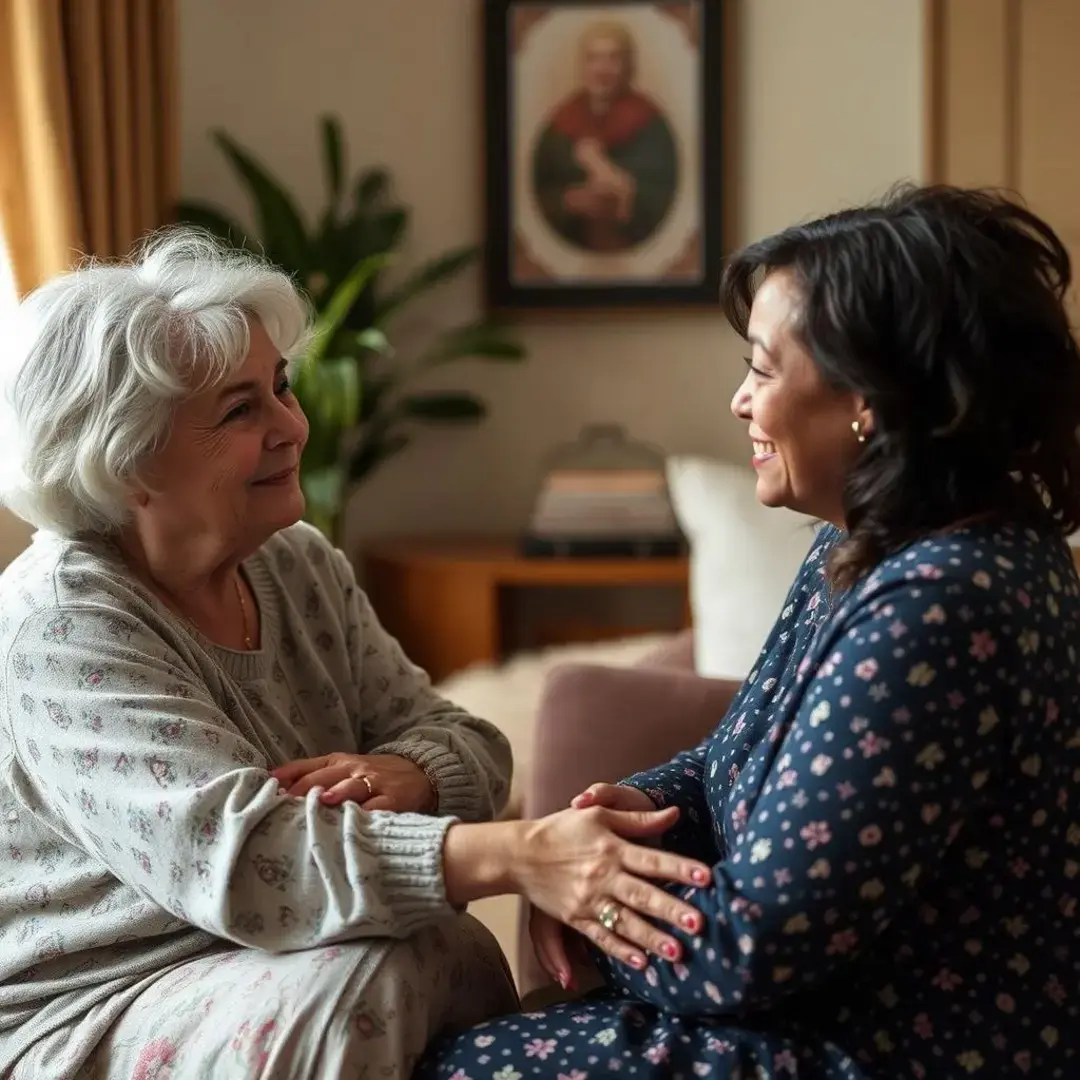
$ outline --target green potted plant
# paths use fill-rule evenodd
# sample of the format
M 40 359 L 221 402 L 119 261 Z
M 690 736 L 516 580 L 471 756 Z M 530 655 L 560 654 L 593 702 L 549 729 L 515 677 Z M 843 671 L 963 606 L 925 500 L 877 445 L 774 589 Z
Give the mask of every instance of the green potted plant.
M 460 247 L 421 265 L 392 288 L 385 285 L 383 275 L 404 242 L 409 222 L 409 209 L 394 200 L 386 170 L 368 168 L 347 184 L 341 126 L 336 116 L 321 118 L 322 152 L 329 201 L 313 227 L 305 221 L 293 196 L 250 151 L 219 129 L 212 136 L 247 190 L 256 225 L 250 230 L 216 206 L 200 200 L 182 200 L 177 207 L 178 220 L 204 228 L 232 244 L 258 251 L 292 275 L 310 297 L 317 315 L 312 345 L 294 367 L 294 388 L 312 426 L 300 473 L 311 521 L 336 540 L 346 493 L 410 444 L 416 424 L 476 424 L 487 414 L 485 402 L 467 391 L 419 392 L 410 386 L 424 372 L 468 357 L 510 363 L 524 359 L 524 350 L 495 320 L 484 318 L 445 330 L 407 360 L 395 352 L 388 334 L 393 319 L 416 300 L 461 273 L 479 258 L 478 246 Z

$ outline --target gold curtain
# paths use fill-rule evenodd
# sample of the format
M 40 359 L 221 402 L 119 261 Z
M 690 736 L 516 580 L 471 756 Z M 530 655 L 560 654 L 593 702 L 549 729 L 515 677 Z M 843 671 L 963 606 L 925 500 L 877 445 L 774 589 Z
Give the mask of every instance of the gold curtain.
M 125 254 L 139 237 L 170 218 L 178 176 L 174 0 L 0 0 L 0 219 L 18 290 L 24 293 L 86 254 L 105 257 Z

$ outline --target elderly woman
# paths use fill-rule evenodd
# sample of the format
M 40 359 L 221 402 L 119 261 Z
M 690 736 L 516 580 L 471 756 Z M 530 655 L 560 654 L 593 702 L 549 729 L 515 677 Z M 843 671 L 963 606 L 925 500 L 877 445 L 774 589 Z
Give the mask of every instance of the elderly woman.
M 565 812 L 545 822 L 486 824 L 506 796 L 510 767 L 507 744 L 493 728 L 440 699 L 381 628 L 343 555 L 305 524 L 297 470 L 308 426 L 289 385 L 287 360 L 304 342 L 309 314 L 288 278 L 248 255 L 223 251 L 207 239 L 180 230 L 153 241 L 132 263 L 91 266 L 47 283 L 22 304 L 17 335 L 2 344 L 6 447 L 0 493 L 7 505 L 39 528 L 32 546 L 0 577 L 0 813 L 5 829 L 0 865 L 0 1073 L 11 1080 L 57 1077 L 404 1077 L 436 1029 L 475 1022 L 515 1007 L 516 999 L 494 940 L 459 910 L 476 896 L 511 887 L 562 918 L 594 910 L 602 887 L 673 918 L 694 916 L 689 906 L 633 875 L 638 871 L 688 883 L 706 868 L 619 839 L 663 831 L 675 815 Z
M 761 502 L 800 510 L 824 521 L 757 665 L 705 743 L 618 786 L 596 785 L 574 805 L 629 810 L 678 807 L 685 816 L 663 845 L 712 864 L 708 887 L 667 890 L 701 910 L 700 931 L 675 930 L 682 961 L 641 966 L 637 918 L 616 905 L 601 912 L 619 943 L 606 949 L 630 965 L 601 958 L 607 990 L 595 999 L 492 1023 L 439 1045 L 419 1071 L 421 1077 L 665 1077 L 929 1078 L 1080 1075 L 1078 889 L 1080 878 L 1080 677 L 1080 585 L 1064 535 L 1080 524 L 1080 360 L 1064 305 L 1071 263 L 1057 235 L 1033 213 L 988 194 L 931 188 L 903 191 L 878 206 L 840 213 L 756 243 L 731 259 L 723 284 L 724 308 L 751 351 L 732 411 L 747 427 Z M 543 913 L 534 922 L 534 941 L 549 973 L 565 982 L 569 968 L 562 929 Z

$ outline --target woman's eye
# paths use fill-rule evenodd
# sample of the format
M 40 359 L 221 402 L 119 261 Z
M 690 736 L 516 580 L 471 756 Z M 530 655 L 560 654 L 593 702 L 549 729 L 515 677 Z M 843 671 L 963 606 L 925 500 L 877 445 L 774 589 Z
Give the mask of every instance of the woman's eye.
M 248 415 L 254 409 L 254 404 L 250 401 L 243 401 L 232 407 L 223 418 L 222 423 L 229 423 L 240 419 Z M 275 396 L 283 397 L 291 393 L 291 383 L 287 376 L 283 376 L 278 382 L 275 388 Z
M 760 378 L 767 378 L 771 377 L 770 373 L 754 365 L 751 358 L 747 357 L 744 357 L 745 362 L 749 370 L 755 375 Z

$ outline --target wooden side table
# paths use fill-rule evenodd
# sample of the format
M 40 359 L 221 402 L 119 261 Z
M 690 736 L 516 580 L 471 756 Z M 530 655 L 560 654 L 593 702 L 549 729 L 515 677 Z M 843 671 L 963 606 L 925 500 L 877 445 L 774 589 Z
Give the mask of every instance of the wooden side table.
M 513 539 L 475 539 L 448 537 L 385 539 L 370 544 L 363 553 L 364 585 L 382 623 L 401 643 L 408 655 L 437 681 L 477 661 L 499 661 L 508 651 L 509 608 L 516 591 L 526 589 L 579 588 L 675 587 L 682 592 L 684 625 L 689 625 L 688 558 L 527 558 L 519 554 Z

